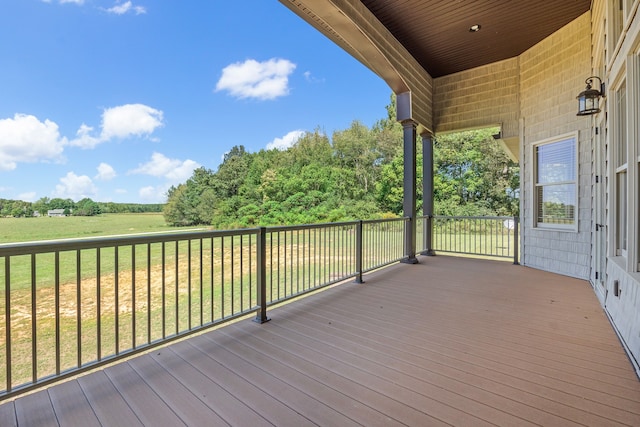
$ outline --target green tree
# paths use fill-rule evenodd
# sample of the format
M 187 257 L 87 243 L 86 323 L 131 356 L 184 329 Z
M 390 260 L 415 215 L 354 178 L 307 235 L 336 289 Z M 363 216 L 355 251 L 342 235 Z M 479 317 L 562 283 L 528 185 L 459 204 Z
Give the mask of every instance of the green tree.
M 84 198 L 76 203 L 76 208 L 73 212 L 74 216 L 93 216 L 101 214 L 101 209 L 99 205 L 90 198 Z
M 172 186 L 168 192 L 168 202 L 165 206 L 163 212 L 166 222 L 171 225 L 180 226 L 188 226 L 193 225 L 195 216 L 192 211 L 194 207 L 188 202 L 187 188 L 187 184 L 181 184 L 176 187 Z
M 40 215 L 46 215 L 48 210 L 50 209 L 49 207 L 50 199 L 47 197 L 43 197 L 33 203 L 32 207 L 34 211 L 36 211 L 40 213 Z
M 333 135 L 333 145 L 338 163 L 342 168 L 347 168 L 353 170 L 357 185 L 362 189 L 363 193 L 368 193 L 372 185 L 374 185 L 377 177 L 381 155 L 376 144 L 375 134 L 364 125 L 358 121 L 354 121 L 349 128 L 343 131 L 336 131 Z
M 496 129 L 478 130 L 437 136 L 434 152 L 435 173 L 434 182 L 434 193 L 436 213 L 446 215 L 516 215 L 518 208 L 515 189 L 519 188 L 519 165 L 511 160 L 491 135 L 496 133 Z

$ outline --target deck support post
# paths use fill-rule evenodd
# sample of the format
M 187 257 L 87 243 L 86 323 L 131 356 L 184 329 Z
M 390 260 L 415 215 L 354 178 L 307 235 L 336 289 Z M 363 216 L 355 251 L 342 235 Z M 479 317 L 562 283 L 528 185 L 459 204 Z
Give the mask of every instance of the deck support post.
M 416 191 L 417 187 L 416 180 L 417 158 L 416 146 L 417 128 L 416 122 L 411 119 L 401 121 L 403 127 L 404 155 L 404 176 L 403 211 L 404 217 L 410 219 L 406 224 L 405 245 L 405 257 L 400 261 L 403 263 L 414 264 L 418 263 L 416 256 Z
M 361 284 L 365 282 L 362 277 L 363 273 L 363 221 L 359 220 L 356 226 L 356 271 L 357 271 L 355 283 Z
M 422 139 L 423 157 L 423 214 L 425 221 L 423 228 L 424 249 L 420 255 L 432 256 L 436 255 L 435 251 L 432 246 L 433 227 L 434 187 L 434 164 L 433 155 L 434 148 L 432 135 L 428 131 L 421 134 Z
M 266 278 L 266 227 L 260 227 L 257 234 L 257 252 L 256 256 L 257 268 L 257 312 L 254 321 L 261 324 L 269 321 L 267 314 Z
M 514 243 L 513 241 L 514 249 L 514 255 L 513 264 L 516 265 L 520 265 L 519 260 L 519 218 L 518 216 L 514 216 Z

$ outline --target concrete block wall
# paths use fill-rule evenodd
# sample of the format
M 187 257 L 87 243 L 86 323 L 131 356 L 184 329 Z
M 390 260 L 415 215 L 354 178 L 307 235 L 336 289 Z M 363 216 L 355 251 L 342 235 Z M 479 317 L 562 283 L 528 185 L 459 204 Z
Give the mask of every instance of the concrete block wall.
M 519 106 L 518 99 L 519 75 L 518 58 L 513 58 L 484 66 L 434 79 L 434 126 L 438 133 L 485 127 L 491 125 L 502 125 L 502 138 L 518 136 L 518 114 Z
M 588 280 L 590 272 L 591 250 L 592 207 L 591 197 L 593 181 L 592 172 L 592 123 L 590 117 L 577 117 L 577 94 L 584 89 L 584 80 L 591 75 L 591 29 L 590 12 L 582 16 L 522 54 L 519 58 L 520 78 L 521 172 L 522 263 L 529 266 Z M 546 139 L 567 134 L 578 130 L 578 204 L 577 209 L 578 231 L 554 231 L 534 227 L 533 196 L 533 144 Z
M 522 243 L 521 260 L 525 265 L 588 280 L 590 274 L 592 211 L 592 124 L 589 117 L 577 117 L 577 94 L 584 89 L 584 80 L 591 75 L 591 13 L 586 13 L 519 56 L 455 74 L 434 79 L 434 124 L 436 133 L 450 132 L 501 124 L 503 138 L 520 137 Z M 579 163 L 578 189 L 579 197 L 577 210 L 578 232 L 541 230 L 533 227 L 532 196 L 532 145 L 538 141 L 578 131 Z
M 611 319 L 617 331 L 635 363 L 638 375 L 640 374 L 640 273 L 631 273 L 627 272 L 625 266 L 620 263 L 620 258 L 610 258 L 607 267 L 607 294 L 605 304 L 605 308 Z M 617 297 L 613 292 L 614 284 L 614 280 L 618 282 L 620 292 Z

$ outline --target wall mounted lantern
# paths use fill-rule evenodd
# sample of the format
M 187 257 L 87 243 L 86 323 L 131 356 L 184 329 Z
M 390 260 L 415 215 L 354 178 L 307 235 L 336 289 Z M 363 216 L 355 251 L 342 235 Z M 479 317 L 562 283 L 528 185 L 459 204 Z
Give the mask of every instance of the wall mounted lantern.
M 600 97 L 604 97 L 604 84 L 600 78 L 596 76 L 591 76 L 585 80 L 586 86 L 585 90 L 577 96 L 578 102 L 578 111 L 577 116 L 581 116 L 592 115 L 600 112 L 599 103 Z M 600 84 L 600 90 L 592 89 L 593 79 L 597 79 Z

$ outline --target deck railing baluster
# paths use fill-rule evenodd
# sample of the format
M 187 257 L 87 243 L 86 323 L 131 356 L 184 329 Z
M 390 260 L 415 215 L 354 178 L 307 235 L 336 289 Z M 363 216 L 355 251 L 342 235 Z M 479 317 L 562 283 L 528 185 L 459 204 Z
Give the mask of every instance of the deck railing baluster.
M 151 318 L 152 314 L 151 309 L 152 299 L 151 276 L 151 244 L 148 242 L 146 246 L 147 250 L 147 344 L 151 343 L 152 339 L 152 333 Z
M 77 351 L 77 358 L 76 367 L 79 368 L 82 364 L 82 288 L 81 265 L 81 251 L 76 249 L 76 329 Z
M 60 332 L 60 255 L 59 251 L 55 251 L 55 268 L 54 273 L 55 277 L 54 288 L 55 321 L 55 353 L 56 367 L 55 369 L 56 375 L 60 375 L 61 367 L 61 350 L 60 345 L 61 341 Z
M 12 389 L 12 372 L 11 368 L 12 364 L 12 349 L 11 340 L 12 336 L 11 331 L 11 287 L 10 289 L 11 279 L 10 256 L 5 256 L 5 302 L 5 363 L 6 389 L 9 393 Z M 33 292 L 36 289 L 32 289 Z M 34 359 L 33 363 L 35 363 Z
M 0 257 L 4 258 L 5 339 L 4 356 L 5 390 L 0 390 L 0 400 L 24 390 L 68 376 L 244 315 L 255 312 L 255 320 L 261 323 L 269 319 L 267 309 L 272 305 L 350 278 L 363 283 L 365 273 L 401 260 L 405 255 L 404 244 L 409 222 L 407 218 L 389 219 L 223 231 L 209 231 L 143 236 L 132 236 L 52 242 L 0 245 Z M 477 248 L 489 249 L 488 242 L 511 236 L 511 230 L 500 230 L 502 219 L 487 223 L 481 219 L 467 220 L 453 218 L 443 227 L 438 217 L 433 220 L 436 241 L 442 242 L 442 230 L 453 230 L 449 240 L 458 239 L 468 251 Z M 25 323 L 30 341 L 31 373 L 17 375 L 18 368 L 12 368 L 18 349 L 26 347 L 17 337 L 25 335 L 17 315 L 12 320 L 12 281 L 17 269 L 12 267 L 20 262 L 31 262 L 31 271 L 24 267 L 26 292 L 31 284 L 30 319 Z M 54 296 L 52 332 L 46 342 L 42 331 L 44 307 L 39 298 L 43 282 L 51 284 Z M 47 364 L 40 363 L 38 356 L 44 345 L 55 345 L 55 357 Z M 86 273 L 95 271 L 95 292 L 87 292 L 82 288 L 90 283 Z M 75 329 L 70 335 L 67 306 L 71 308 Z M 39 277 L 48 269 L 50 264 L 53 278 Z M 75 342 L 77 354 L 65 352 Z M 72 262 L 75 250 L 75 271 L 66 264 Z M 75 287 L 75 292 L 63 292 L 69 285 Z M 462 241 L 462 234 L 469 234 L 472 240 Z M 27 261 L 17 260 L 16 256 L 29 256 Z M 146 274 L 146 284 L 140 283 L 141 275 Z M 517 242 L 517 220 L 515 224 L 514 237 Z M 92 356 L 87 350 L 96 348 Z M 83 252 L 91 255 L 84 260 Z M 49 254 L 50 259 L 37 254 Z
M 36 254 L 31 254 L 31 319 L 32 341 L 32 361 L 31 359 L 32 367 L 32 381 L 33 383 L 37 382 L 38 375 L 37 374 L 37 323 L 36 278 Z M 9 343 L 8 339 L 6 343 Z
M 131 308 L 132 317 L 131 315 L 132 335 L 132 348 L 136 349 L 136 258 L 135 253 L 136 249 L 135 245 L 131 245 L 131 293 L 132 291 L 131 299 L 131 303 L 132 309 Z

